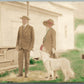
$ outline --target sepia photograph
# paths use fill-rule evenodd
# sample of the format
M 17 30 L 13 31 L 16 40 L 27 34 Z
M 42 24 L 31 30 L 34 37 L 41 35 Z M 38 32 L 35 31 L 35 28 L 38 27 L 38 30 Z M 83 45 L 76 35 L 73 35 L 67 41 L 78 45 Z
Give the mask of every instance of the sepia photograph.
M 84 2 L 82 1 L 73 1 L 75 2 L 69 1 L 42 1 L 0 1 L 0 83 L 64 83 L 68 82 L 71 83 L 84 82 Z

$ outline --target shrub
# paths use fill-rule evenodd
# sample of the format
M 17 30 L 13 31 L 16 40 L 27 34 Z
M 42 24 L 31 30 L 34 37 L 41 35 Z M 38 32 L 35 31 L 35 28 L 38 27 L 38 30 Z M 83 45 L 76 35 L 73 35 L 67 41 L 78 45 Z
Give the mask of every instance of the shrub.
M 30 60 L 30 64 L 35 64 L 35 60 L 31 58 Z

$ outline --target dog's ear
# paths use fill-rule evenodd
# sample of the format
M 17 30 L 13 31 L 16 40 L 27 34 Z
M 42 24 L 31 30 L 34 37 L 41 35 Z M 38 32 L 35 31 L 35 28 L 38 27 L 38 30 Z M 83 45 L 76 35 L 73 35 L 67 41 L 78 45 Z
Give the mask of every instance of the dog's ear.
M 40 53 L 40 58 L 42 59 L 43 52 L 41 50 Z
M 40 55 L 40 59 L 42 59 L 42 55 Z
M 48 57 L 50 57 L 50 54 L 48 54 Z

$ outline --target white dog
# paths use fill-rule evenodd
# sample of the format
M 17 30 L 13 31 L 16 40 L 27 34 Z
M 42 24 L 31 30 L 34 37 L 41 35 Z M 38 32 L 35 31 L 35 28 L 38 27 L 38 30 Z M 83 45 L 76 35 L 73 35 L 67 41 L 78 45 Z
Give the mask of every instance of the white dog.
M 42 51 L 40 52 L 41 54 L 41 58 L 43 62 L 46 69 L 47 69 L 48 74 L 48 78 L 49 80 L 51 75 L 53 80 L 54 79 L 55 79 L 57 75 L 57 73 L 56 75 L 57 70 L 62 70 L 63 73 L 65 77 L 64 81 L 66 81 L 70 79 L 70 78 L 74 78 L 74 73 L 72 69 L 71 70 L 70 61 L 69 60 L 65 58 L 60 58 L 62 57 L 55 59 L 48 57 L 51 56 L 47 53 Z

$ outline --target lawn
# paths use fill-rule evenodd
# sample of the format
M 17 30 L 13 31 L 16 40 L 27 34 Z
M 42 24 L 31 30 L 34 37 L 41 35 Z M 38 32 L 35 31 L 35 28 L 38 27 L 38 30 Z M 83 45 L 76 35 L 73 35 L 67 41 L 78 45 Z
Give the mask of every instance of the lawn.
M 84 34 L 77 34 L 75 37 L 75 47 L 81 49 L 79 50 L 71 50 L 61 54 L 61 57 L 65 57 L 70 60 L 71 64 L 71 66 L 73 70 L 75 73 L 75 78 L 74 79 L 70 79 L 70 80 L 66 82 L 84 82 L 84 61 L 82 58 L 81 60 L 81 55 L 84 51 L 80 51 L 84 49 Z M 36 66 L 33 66 L 28 69 L 31 71 L 41 71 L 46 72 L 46 70 L 45 69 L 42 61 L 37 61 L 36 64 Z M 63 79 L 64 81 L 64 77 L 61 71 L 58 71 L 59 78 L 55 80 L 45 81 L 29 81 L 32 82 L 64 82 Z M 18 69 L 14 69 L 16 70 L 13 70 L 9 72 L 5 72 L 4 74 L 0 75 L 0 77 L 4 77 L 10 74 L 11 72 L 18 73 Z M 3 81 L 5 83 L 10 81 Z M 25 71 L 23 68 L 23 73 Z
M 73 70 L 75 73 L 75 78 L 74 79 L 70 79 L 70 80 L 66 82 L 84 82 L 84 60 L 81 59 L 81 52 L 77 50 L 72 50 L 67 52 L 66 52 L 61 55 L 61 57 L 65 57 L 71 61 L 71 66 Z M 30 81 L 33 82 L 65 82 L 63 81 L 64 77 L 61 71 L 58 71 L 59 77 L 59 78 L 55 80 L 45 81 Z
M 71 61 L 71 66 L 73 70 L 75 73 L 75 78 L 74 79 L 70 79 L 70 80 L 66 82 L 84 82 L 84 60 L 81 59 L 81 51 L 76 50 L 72 50 L 67 52 L 66 52 L 61 55 L 61 57 L 65 57 Z M 47 71 L 45 69 L 42 61 L 37 61 L 36 63 L 37 65 L 29 68 L 30 71 L 40 71 L 38 70 L 45 72 Z M 64 82 L 63 79 L 64 81 L 64 77 L 61 71 L 58 71 L 59 78 L 55 80 L 45 81 L 30 81 L 31 82 Z M 18 69 L 11 71 L 12 72 L 18 73 Z M 8 81 L 2 81 L 5 82 L 10 82 Z M 23 71 L 24 73 L 24 68 Z M 7 75 L 10 73 L 6 72 L 9 73 Z M 28 82 L 29 82 L 29 81 L 28 81 Z
M 83 50 L 84 48 L 84 33 L 78 33 L 80 34 L 76 34 L 75 37 L 75 47 L 80 49 Z

